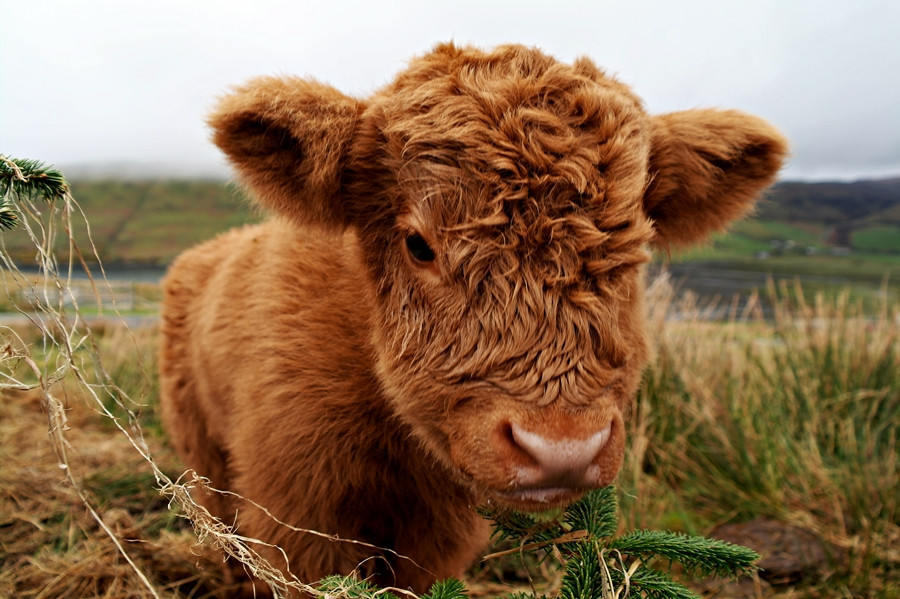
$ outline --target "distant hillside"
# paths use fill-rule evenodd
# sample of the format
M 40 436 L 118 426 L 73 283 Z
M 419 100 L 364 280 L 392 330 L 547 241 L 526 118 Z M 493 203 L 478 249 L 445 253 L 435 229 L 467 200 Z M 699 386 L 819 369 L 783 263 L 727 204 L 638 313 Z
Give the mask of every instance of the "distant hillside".
M 250 206 L 236 187 L 219 181 L 197 180 L 144 181 L 104 180 L 72 182 L 72 193 L 90 223 L 92 241 L 104 263 L 132 265 L 165 265 L 183 250 L 226 229 L 252 221 L 256 218 Z M 24 230 L 4 232 L 4 242 L 13 257 L 26 264 L 33 259 L 33 250 Z M 87 235 L 76 227 L 76 239 L 84 255 L 89 256 Z M 65 256 L 67 249 L 61 232 L 57 240 L 57 253 Z
M 775 185 L 766 195 L 766 200 L 762 202 L 756 216 L 759 220 L 769 220 L 794 223 L 801 222 L 835 225 L 851 221 L 861 223 L 900 224 L 900 178 L 882 180 L 862 181 L 849 183 L 833 182 L 806 183 L 802 182 L 782 182 Z
M 754 218 L 737 224 L 730 235 L 718 237 L 706 248 L 677 257 L 678 260 L 754 260 L 761 256 L 827 254 L 851 251 L 900 261 L 900 178 L 852 183 L 817 183 L 781 182 L 768 192 Z M 213 180 L 131 181 L 124 180 L 93 180 L 73 183 L 73 194 L 90 221 L 94 242 L 102 259 L 108 264 L 165 265 L 183 250 L 224 230 L 259 218 L 235 186 Z M 3 241 L 16 258 L 26 262 L 33 259 L 33 251 L 23 231 L 4 232 Z M 86 248 L 86 239 L 79 235 L 79 243 Z
M 821 230 L 821 242 L 830 246 L 889 253 L 900 253 L 900 178 L 847 183 L 833 182 L 805 183 L 801 182 L 782 182 L 773 187 L 766 195 L 755 216 L 757 220 L 779 222 L 804 227 L 808 230 L 817 227 Z

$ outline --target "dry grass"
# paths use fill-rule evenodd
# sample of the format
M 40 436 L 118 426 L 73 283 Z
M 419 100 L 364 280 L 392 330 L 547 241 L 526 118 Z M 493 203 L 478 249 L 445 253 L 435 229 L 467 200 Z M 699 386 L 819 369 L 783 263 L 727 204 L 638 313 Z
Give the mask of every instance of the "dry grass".
M 624 501 L 630 526 L 675 528 L 706 534 L 714 525 L 764 516 L 799 526 L 824 538 L 832 549 L 832 562 L 808 596 L 900 596 L 900 365 L 900 305 L 883 305 L 878 314 L 865 314 L 843 294 L 829 302 L 818 295 L 809 302 L 795 285 L 768 290 L 776 308 L 773 319 L 763 320 L 756 306 L 724 323 L 703 322 L 692 299 L 658 302 L 656 307 L 675 306 L 679 321 L 664 323 L 664 313 L 656 313 L 657 355 L 646 375 L 632 422 L 632 446 L 620 484 L 633 501 Z
M 4 448 L 0 468 L 0 546 L 2 553 L 0 572 L 0 595 L 12 597 L 147 597 L 153 596 L 91 514 L 61 468 L 48 433 L 48 417 L 40 392 L 6 392 L 0 405 L 0 433 Z M 68 424 L 68 469 L 88 500 L 161 596 L 229 596 L 225 593 L 207 594 L 222 585 L 221 560 L 214 552 L 201 547 L 189 526 L 168 509 L 168 501 L 156 491 L 154 478 L 144 459 L 134 450 L 129 441 L 110 427 L 108 421 L 88 406 L 78 392 L 66 393 L 64 402 Z M 171 454 L 160 443 L 153 442 L 154 456 L 162 468 L 176 468 Z

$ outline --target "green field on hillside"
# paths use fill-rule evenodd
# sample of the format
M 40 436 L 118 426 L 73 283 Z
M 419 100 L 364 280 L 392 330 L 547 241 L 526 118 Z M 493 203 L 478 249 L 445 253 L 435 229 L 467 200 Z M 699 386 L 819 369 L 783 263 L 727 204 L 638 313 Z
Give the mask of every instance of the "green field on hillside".
M 869 228 L 861 230 L 853 236 L 854 246 L 849 248 L 832 246 L 826 243 L 827 229 L 817 224 L 798 225 L 780 222 L 749 219 L 735 224 L 729 232 L 715 235 L 708 243 L 700 247 L 673 253 L 669 260 L 674 263 L 697 262 L 718 262 L 731 268 L 778 274 L 813 275 L 838 277 L 858 281 L 880 282 L 900 277 L 900 228 L 888 227 Z
M 257 218 L 242 193 L 236 186 L 217 181 L 98 181 L 76 182 L 71 185 L 73 196 L 90 224 L 90 240 L 85 231 L 76 230 L 76 240 L 82 249 L 92 241 L 102 261 L 108 265 L 124 264 L 165 265 L 185 249 L 226 229 L 252 221 Z M 11 255 L 26 262 L 34 251 L 26 231 L 20 229 L 4 233 L 4 242 Z M 62 256 L 68 255 L 62 234 L 57 239 L 57 253 Z
M 865 229 L 861 229 L 853 233 L 852 239 L 853 247 L 857 248 L 862 251 L 894 254 L 900 257 L 900 227 L 896 226 L 874 226 Z

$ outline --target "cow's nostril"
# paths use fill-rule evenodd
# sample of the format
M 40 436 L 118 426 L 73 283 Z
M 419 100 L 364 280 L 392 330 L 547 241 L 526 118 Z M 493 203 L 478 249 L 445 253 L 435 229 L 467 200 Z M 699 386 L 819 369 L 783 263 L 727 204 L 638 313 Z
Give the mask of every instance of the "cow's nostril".
M 511 422 L 509 429 L 512 443 L 536 461 L 540 471 L 539 478 L 545 481 L 564 480 L 580 480 L 598 456 L 610 438 L 612 424 L 584 439 L 570 438 L 549 438 L 535 432 L 529 431 Z

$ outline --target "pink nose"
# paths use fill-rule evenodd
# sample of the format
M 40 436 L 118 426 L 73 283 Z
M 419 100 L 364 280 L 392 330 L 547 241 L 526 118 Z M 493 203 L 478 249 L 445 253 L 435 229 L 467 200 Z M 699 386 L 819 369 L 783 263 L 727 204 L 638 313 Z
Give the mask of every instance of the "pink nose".
M 594 487 L 599 474 L 599 467 L 595 462 L 611 436 L 611 424 L 584 439 L 570 438 L 552 439 L 510 423 L 511 441 L 515 446 L 533 460 L 532 464 L 518 468 L 516 481 L 519 485 L 549 487 Z

